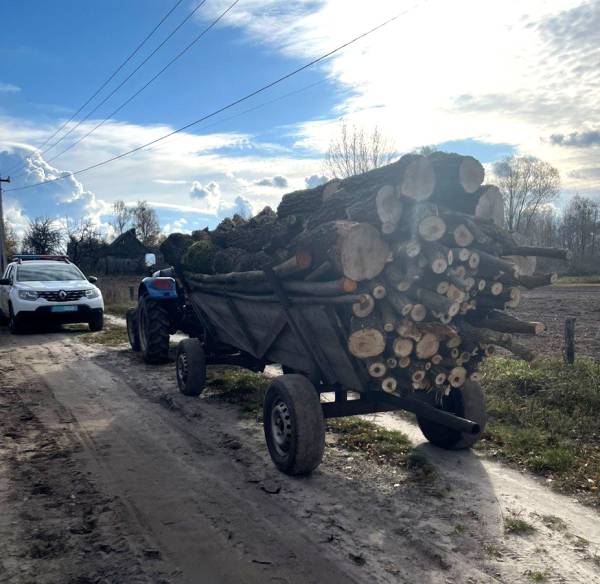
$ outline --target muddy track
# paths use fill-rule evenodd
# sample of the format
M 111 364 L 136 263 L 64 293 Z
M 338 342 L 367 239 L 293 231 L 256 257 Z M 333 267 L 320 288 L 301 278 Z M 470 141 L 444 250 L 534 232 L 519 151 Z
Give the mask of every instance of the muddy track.
M 519 474 L 496 463 L 483 462 L 472 453 L 450 454 L 419 446 L 438 468 L 437 478 L 424 482 L 402 470 L 374 463 L 336 448 L 331 436 L 323 465 L 311 478 L 292 479 L 275 471 L 267 454 L 258 423 L 208 397 L 196 399 L 178 395 L 171 366 L 145 366 L 130 350 L 83 346 L 72 333 L 10 337 L 3 328 L 0 332 L 0 375 L 11 382 L 0 398 L 2 443 L 0 481 L 0 582 L 205 582 L 209 583 L 408 582 L 431 583 L 530 582 L 534 572 L 544 573 L 548 582 L 600 582 L 600 571 L 593 557 L 600 551 L 600 530 L 595 513 L 553 493 L 529 478 L 520 483 Z M 511 512 L 520 513 L 538 529 L 527 537 L 505 534 L 502 520 Z M 62 544 L 40 555 L 33 546 L 39 539 Z M 565 523 L 548 528 L 541 515 L 556 515 Z M 410 426 L 394 417 L 381 417 L 379 424 L 401 424 L 411 432 Z

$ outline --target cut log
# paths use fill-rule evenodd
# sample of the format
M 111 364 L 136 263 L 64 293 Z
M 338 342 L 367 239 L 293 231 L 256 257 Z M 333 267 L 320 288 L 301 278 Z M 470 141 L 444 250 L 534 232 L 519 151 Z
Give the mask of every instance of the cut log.
M 381 315 L 384 331 L 389 333 L 394 331 L 396 327 L 398 320 L 398 315 L 396 309 L 391 305 L 389 301 L 385 299 L 378 303 L 378 305 Z
M 378 191 L 375 198 L 375 205 L 378 217 L 382 224 L 390 224 L 393 226 L 390 232 L 393 232 L 402 215 L 402 203 L 397 197 L 394 186 L 390 185 L 383 185 Z
M 396 391 L 397 387 L 397 381 L 394 377 L 390 376 L 382 380 L 381 385 L 382 389 L 384 392 L 392 394 Z
M 412 339 L 399 337 L 394 340 L 393 345 L 393 350 L 395 355 L 399 358 L 407 357 L 411 355 L 413 351 L 414 344 Z
M 296 243 L 298 250 L 309 250 L 319 262 L 328 259 L 339 273 L 355 281 L 362 281 L 371 279 L 380 274 L 386 263 L 389 252 L 389 248 L 377 231 L 372 225 L 347 221 L 333 221 L 324 224 L 299 236 Z
M 391 247 L 392 251 L 394 257 L 400 260 L 404 260 L 407 258 L 414 258 L 418 256 L 421 252 L 421 245 L 419 241 L 415 239 L 409 239 L 407 240 L 401 241 L 393 243 Z
M 440 345 L 438 338 L 434 334 L 427 332 L 423 336 L 417 343 L 415 349 L 415 353 L 418 359 L 428 359 L 437 353 Z
M 409 295 L 413 298 L 423 304 L 427 308 L 433 311 L 454 316 L 458 311 L 461 305 L 444 296 L 442 296 L 424 288 L 418 288 L 413 291 L 409 291 Z
M 563 260 L 567 261 L 572 259 L 572 251 L 565 249 L 536 247 L 530 246 L 515 246 L 513 247 L 505 247 L 502 255 L 521 256 L 525 256 L 544 257 Z
M 427 242 L 432 242 L 440 240 L 446 232 L 446 224 L 442 217 L 434 215 L 431 215 L 424 218 L 418 223 L 417 232 L 422 239 Z
M 370 357 L 375 357 L 382 354 L 385 348 L 385 338 L 382 330 L 373 328 L 362 328 L 351 333 L 348 342 L 348 348 L 351 354 L 359 358 L 364 359 Z
M 370 315 L 373 311 L 375 307 L 375 300 L 371 295 L 367 294 L 362 294 L 360 297 L 360 301 L 353 304 L 352 307 L 352 312 L 356 317 L 360 318 L 364 318 Z
M 383 299 L 386 295 L 386 289 L 384 284 L 380 279 L 376 279 L 369 281 L 368 286 L 370 292 L 373 297 L 377 300 Z
M 386 299 L 396 312 L 401 317 L 408 315 L 412 310 L 414 306 L 412 302 L 405 296 L 395 290 L 391 289 L 386 296 Z
M 413 305 L 410 311 L 409 315 L 411 319 L 415 322 L 421 322 L 426 318 L 427 314 L 427 307 L 423 304 L 418 303 Z
M 428 243 L 423 246 L 423 253 L 428 260 L 431 271 L 435 274 L 442 274 L 447 270 L 449 263 L 449 257 L 452 252 L 447 248 L 438 244 Z
M 504 225 L 504 202 L 503 195 L 497 187 L 493 186 L 483 186 L 478 192 L 478 201 L 474 210 L 475 217 L 486 219 L 491 219 L 495 225 L 500 226 Z
M 493 310 L 484 317 L 480 318 L 470 317 L 469 320 L 472 324 L 476 322 L 482 326 L 500 332 L 529 334 L 538 335 L 545 331 L 545 324 L 538 322 L 534 322 L 524 321 L 498 310 Z
M 471 156 L 463 156 L 454 153 L 436 152 L 428 157 L 431 162 L 436 179 L 436 186 L 431 198 L 444 200 L 447 193 L 456 193 L 456 191 L 471 194 L 475 193 L 482 185 L 485 175 L 484 169 L 481 163 Z
M 465 368 L 461 366 L 457 366 L 450 371 L 448 375 L 448 381 L 453 388 L 458 388 L 463 386 L 466 380 L 467 376 L 467 372 Z
M 313 281 L 317 281 L 331 279 L 330 276 L 333 269 L 330 261 L 327 260 L 323 262 L 306 276 L 304 280 L 309 282 Z
M 381 359 L 377 358 L 367 358 L 366 361 L 367 369 L 370 376 L 374 378 L 383 378 L 387 372 L 387 368 L 385 363 Z

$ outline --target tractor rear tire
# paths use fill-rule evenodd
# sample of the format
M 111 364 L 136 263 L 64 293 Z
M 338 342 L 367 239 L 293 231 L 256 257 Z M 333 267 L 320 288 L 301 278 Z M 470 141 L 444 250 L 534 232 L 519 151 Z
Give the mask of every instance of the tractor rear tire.
M 187 396 L 199 396 L 206 387 L 206 360 L 204 351 L 201 342 L 197 339 L 184 339 L 178 344 L 176 359 L 176 371 L 178 387 L 181 393 Z
M 145 296 L 139 300 L 138 315 L 138 326 L 141 351 L 146 362 L 152 364 L 164 363 L 168 360 L 169 352 L 169 340 L 170 320 L 168 311 L 161 303 Z
M 444 449 L 451 450 L 457 450 L 470 448 L 482 437 L 487 420 L 484 395 L 478 383 L 467 381 L 461 388 L 453 389 L 449 395 L 442 398 L 440 409 L 457 415 L 475 422 L 479 425 L 480 431 L 476 434 L 467 434 L 448 428 L 437 423 L 417 416 L 417 422 L 422 432 L 429 442 Z
M 312 383 L 304 375 L 290 374 L 278 377 L 273 380 L 266 393 L 263 410 L 263 420 L 265 436 L 269 452 L 274 463 L 279 470 L 290 475 L 305 475 L 310 473 L 321 463 L 325 442 L 325 424 L 323 412 L 318 393 Z
M 127 332 L 129 341 L 132 351 L 137 352 L 141 350 L 139 330 L 138 319 L 138 313 L 136 308 L 129 308 L 126 312 L 126 316 Z

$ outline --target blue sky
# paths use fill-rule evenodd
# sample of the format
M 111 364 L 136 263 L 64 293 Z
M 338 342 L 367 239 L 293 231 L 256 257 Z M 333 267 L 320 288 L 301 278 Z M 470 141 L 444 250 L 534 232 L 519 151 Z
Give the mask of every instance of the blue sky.
M 487 164 L 511 153 L 535 154 L 559 166 L 566 192 L 596 193 L 600 170 L 598 128 L 600 74 L 595 56 L 599 47 L 600 1 L 532 0 L 526 4 L 491 0 L 483 6 L 464 0 L 449 5 L 442 0 L 403 2 L 374 0 L 365 12 L 364 4 L 335 0 L 241 0 L 213 30 L 130 104 L 76 147 L 54 160 L 55 155 L 94 126 L 149 79 L 230 3 L 223 0 L 209 0 L 121 90 L 55 149 L 41 154 L 34 150 L 80 106 L 173 6 L 176 0 L 105 0 L 101 2 L 6 0 L 1 4 L 0 68 L 0 173 L 15 166 L 27 168 L 13 172 L 16 187 L 89 165 L 149 141 L 218 108 L 301 65 L 395 14 L 399 7 L 405 11 L 397 23 L 251 101 L 151 149 L 75 179 L 6 194 L 7 217 L 19 231 L 30 217 L 46 214 L 76 219 L 87 215 L 108 231 L 112 201 L 146 199 L 156 208 L 165 231 L 213 226 L 224 216 L 239 209 L 257 211 L 268 203 L 274 207 L 285 192 L 305 186 L 310 178 L 324 175 L 323 155 L 342 118 L 352 124 L 383 129 L 400 153 L 428 144 L 475 156 Z M 98 100 L 128 74 L 197 4 L 184 0 Z

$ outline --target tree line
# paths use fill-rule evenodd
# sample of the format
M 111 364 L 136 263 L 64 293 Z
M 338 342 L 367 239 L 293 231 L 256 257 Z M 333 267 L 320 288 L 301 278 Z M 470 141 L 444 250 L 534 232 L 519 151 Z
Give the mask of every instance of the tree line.
M 68 253 L 76 263 L 92 255 L 103 247 L 109 244 L 108 236 L 90 219 L 84 219 L 74 222 L 67 217 L 62 220 L 55 217 L 39 216 L 29 222 L 20 241 L 12 227 L 5 221 L 6 248 L 9 257 L 17 253 L 50 255 Z M 162 239 L 158 218 L 154 209 L 150 207 L 146 201 L 138 201 L 135 206 L 129 207 L 122 201 L 116 201 L 113 205 L 113 219 L 111 223 L 115 238 L 133 228 L 139 241 L 149 248 L 155 248 L 161 243 Z

